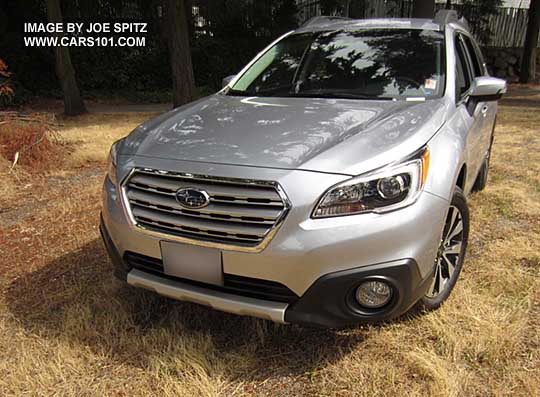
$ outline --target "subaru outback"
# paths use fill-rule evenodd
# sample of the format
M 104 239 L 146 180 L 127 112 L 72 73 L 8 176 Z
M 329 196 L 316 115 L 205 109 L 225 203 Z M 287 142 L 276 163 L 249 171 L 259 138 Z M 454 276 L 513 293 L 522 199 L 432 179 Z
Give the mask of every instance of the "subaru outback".
M 144 288 L 171 298 L 203 304 L 222 311 L 268 319 L 277 322 L 332 327 L 389 320 L 414 308 L 436 309 L 449 297 L 463 266 L 469 231 L 468 195 L 486 185 L 498 100 L 506 90 L 506 82 L 489 76 L 481 52 L 466 23 L 453 12 L 442 11 L 433 19 L 387 19 L 357 20 L 320 16 L 273 42 L 235 76 L 224 79 L 224 88 L 215 94 L 173 110 L 148 121 L 112 145 L 104 188 L 100 231 L 114 266 L 115 275 L 133 286 Z

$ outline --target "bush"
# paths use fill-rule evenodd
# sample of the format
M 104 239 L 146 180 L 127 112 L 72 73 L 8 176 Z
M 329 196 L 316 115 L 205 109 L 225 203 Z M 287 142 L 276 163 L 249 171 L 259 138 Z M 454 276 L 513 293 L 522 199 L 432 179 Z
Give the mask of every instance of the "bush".
M 42 171 L 50 168 L 52 165 L 57 163 L 61 157 L 61 152 L 54 132 L 51 128 L 54 124 L 54 115 L 46 114 L 34 114 L 22 115 L 15 112 L 8 112 L 3 114 L 0 120 L 0 157 L 14 164 L 22 165 L 29 170 Z
M 0 58 L 0 106 L 6 106 L 11 105 L 14 97 L 15 93 L 12 87 L 11 76 L 13 75 L 8 70 L 8 68 L 4 61 Z

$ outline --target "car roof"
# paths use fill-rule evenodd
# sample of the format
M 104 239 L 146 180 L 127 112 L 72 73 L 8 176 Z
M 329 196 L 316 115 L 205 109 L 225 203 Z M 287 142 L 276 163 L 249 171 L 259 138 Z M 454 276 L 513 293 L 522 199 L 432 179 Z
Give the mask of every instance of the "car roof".
M 438 14 L 435 19 L 397 18 L 363 19 L 353 19 L 341 17 L 329 17 L 323 16 L 312 18 L 294 32 L 300 33 L 305 32 L 315 32 L 333 30 L 354 30 L 359 29 L 382 28 L 420 29 L 425 30 L 444 31 L 444 26 L 449 26 L 454 29 L 460 29 L 468 31 L 468 24 L 464 19 L 458 20 L 456 14 Z

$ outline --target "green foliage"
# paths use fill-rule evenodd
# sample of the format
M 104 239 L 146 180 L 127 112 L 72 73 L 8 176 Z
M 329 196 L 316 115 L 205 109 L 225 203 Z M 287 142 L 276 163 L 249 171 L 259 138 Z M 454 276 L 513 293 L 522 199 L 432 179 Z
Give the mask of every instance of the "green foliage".
M 259 0 L 255 1 L 243 0 L 192 0 L 193 5 L 197 4 L 201 16 L 208 22 L 204 30 L 204 34 L 221 39 L 227 38 L 232 39 L 239 37 L 274 37 L 297 27 L 296 15 L 298 11 L 294 0 Z
M 191 42 L 192 50 L 192 60 L 197 86 L 205 87 L 205 93 L 213 92 L 221 88 L 221 82 L 223 78 L 229 75 L 238 73 L 244 65 L 263 48 L 278 36 L 297 27 L 297 8 L 294 0 L 259 0 L 255 1 L 239 0 L 200 0 L 191 2 L 199 7 L 199 14 L 206 22 L 206 26 L 194 30 Z
M 273 12 L 274 32 L 278 34 L 286 33 L 285 32 L 296 28 L 298 24 L 297 17 L 298 9 L 294 0 L 283 0 L 277 2 Z
M 64 18 L 70 22 L 137 21 L 148 22 L 150 31 L 146 36 L 147 46 L 143 48 L 71 48 L 71 55 L 82 92 L 124 92 L 135 98 L 149 98 L 146 93 L 167 91 L 171 88 L 170 66 L 163 21 L 158 12 L 161 0 L 63 0 Z M 296 27 L 298 9 L 294 0 L 185 0 L 198 9 L 198 14 L 192 18 L 191 35 L 192 57 L 196 83 L 206 93 L 220 89 L 222 77 L 236 73 L 260 50 L 279 35 Z M 0 55 L 14 73 L 12 81 L 16 94 L 12 101 L 22 101 L 31 93 L 52 93 L 58 89 L 52 50 L 47 48 L 24 48 L 22 27 L 25 22 L 45 22 L 47 18 L 43 0 L 11 0 L 0 8 Z M 459 13 L 467 18 L 473 31 L 480 40 L 486 42 L 490 34 L 487 23 L 489 15 L 495 14 L 502 0 L 464 0 L 453 6 Z M 348 13 L 354 17 L 363 17 L 370 0 L 320 0 L 322 13 L 328 15 L 342 15 Z M 406 13 L 409 9 L 405 0 L 387 0 L 386 9 L 393 6 L 391 16 L 399 16 L 397 11 Z M 201 20 L 203 26 L 196 26 Z
M 346 1 L 342 0 L 322 0 L 319 2 L 321 9 L 322 15 L 343 15 L 344 13 L 345 5 Z
M 143 21 L 149 23 L 149 32 L 146 36 L 147 46 L 142 48 L 98 47 L 71 48 L 70 52 L 82 93 L 88 98 L 100 91 L 106 96 L 117 92 L 134 99 L 149 100 L 160 99 L 160 94 L 148 94 L 170 91 L 172 83 L 164 20 L 159 15 L 160 0 L 63 0 L 64 20 L 71 22 L 92 22 Z M 189 0 L 190 4 L 199 8 L 199 14 L 206 22 L 204 27 L 198 29 L 193 18 L 191 33 L 192 58 L 197 86 L 204 87 L 201 94 L 207 94 L 220 88 L 222 77 L 236 73 L 259 51 L 278 35 L 295 28 L 297 24 L 295 0 Z M 22 93 L 21 101 L 30 92 L 50 95 L 58 90 L 53 51 L 47 48 L 24 48 L 22 27 L 25 22 L 46 22 L 47 18 L 43 0 L 19 0 L 8 2 L 6 9 L 0 10 L 0 19 L 8 21 L 8 25 L 0 27 L 0 52 L 16 75 L 17 94 Z
M 502 0 L 463 0 L 461 5 L 457 10 L 459 15 L 466 18 L 470 25 L 473 33 L 480 42 L 485 43 L 489 42 L 491 34 L 488 23 L 490 15 L 497 15 L 499 11 L 499 7 L 502 6 Z
M 14 91 L 12 86 L 11 79 L 12 73 L 8 71 L 8 68 L 4 61 L 0 57 L 0 105 L 5 104 L 10 104 L 11 99 L 14 95 Z
M 264 38 L 255 38 L 249 37 L 243 38 L 239 37 L 234 40 L 235 45 L 232 47 L 227 39 L 208 37 L 204 36 L 199 38 L 192 43 L 192 58 L 196 82 L 198 86 L 206 86 L 216 90 L 221 88 L 221 81 L 226 76 L 238 73 L 245 64 L 262 48 L 268 43 L 268 39 Z

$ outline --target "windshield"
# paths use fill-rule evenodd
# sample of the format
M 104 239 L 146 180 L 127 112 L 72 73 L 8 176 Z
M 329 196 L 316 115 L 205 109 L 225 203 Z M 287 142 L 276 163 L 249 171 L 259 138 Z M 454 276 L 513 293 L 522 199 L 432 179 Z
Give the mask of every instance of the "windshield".
M 442 96 L 444 89 L 444 36 L 442 32 L 416 29 L 368 29 L 356 31 L 335 31 L 295 34 L 288 36 L 272 47 L 251 66 L 228 91 L 228 95 L 265 96 L 288 96 L 389 99 L 413 97 L 434 98 Z

